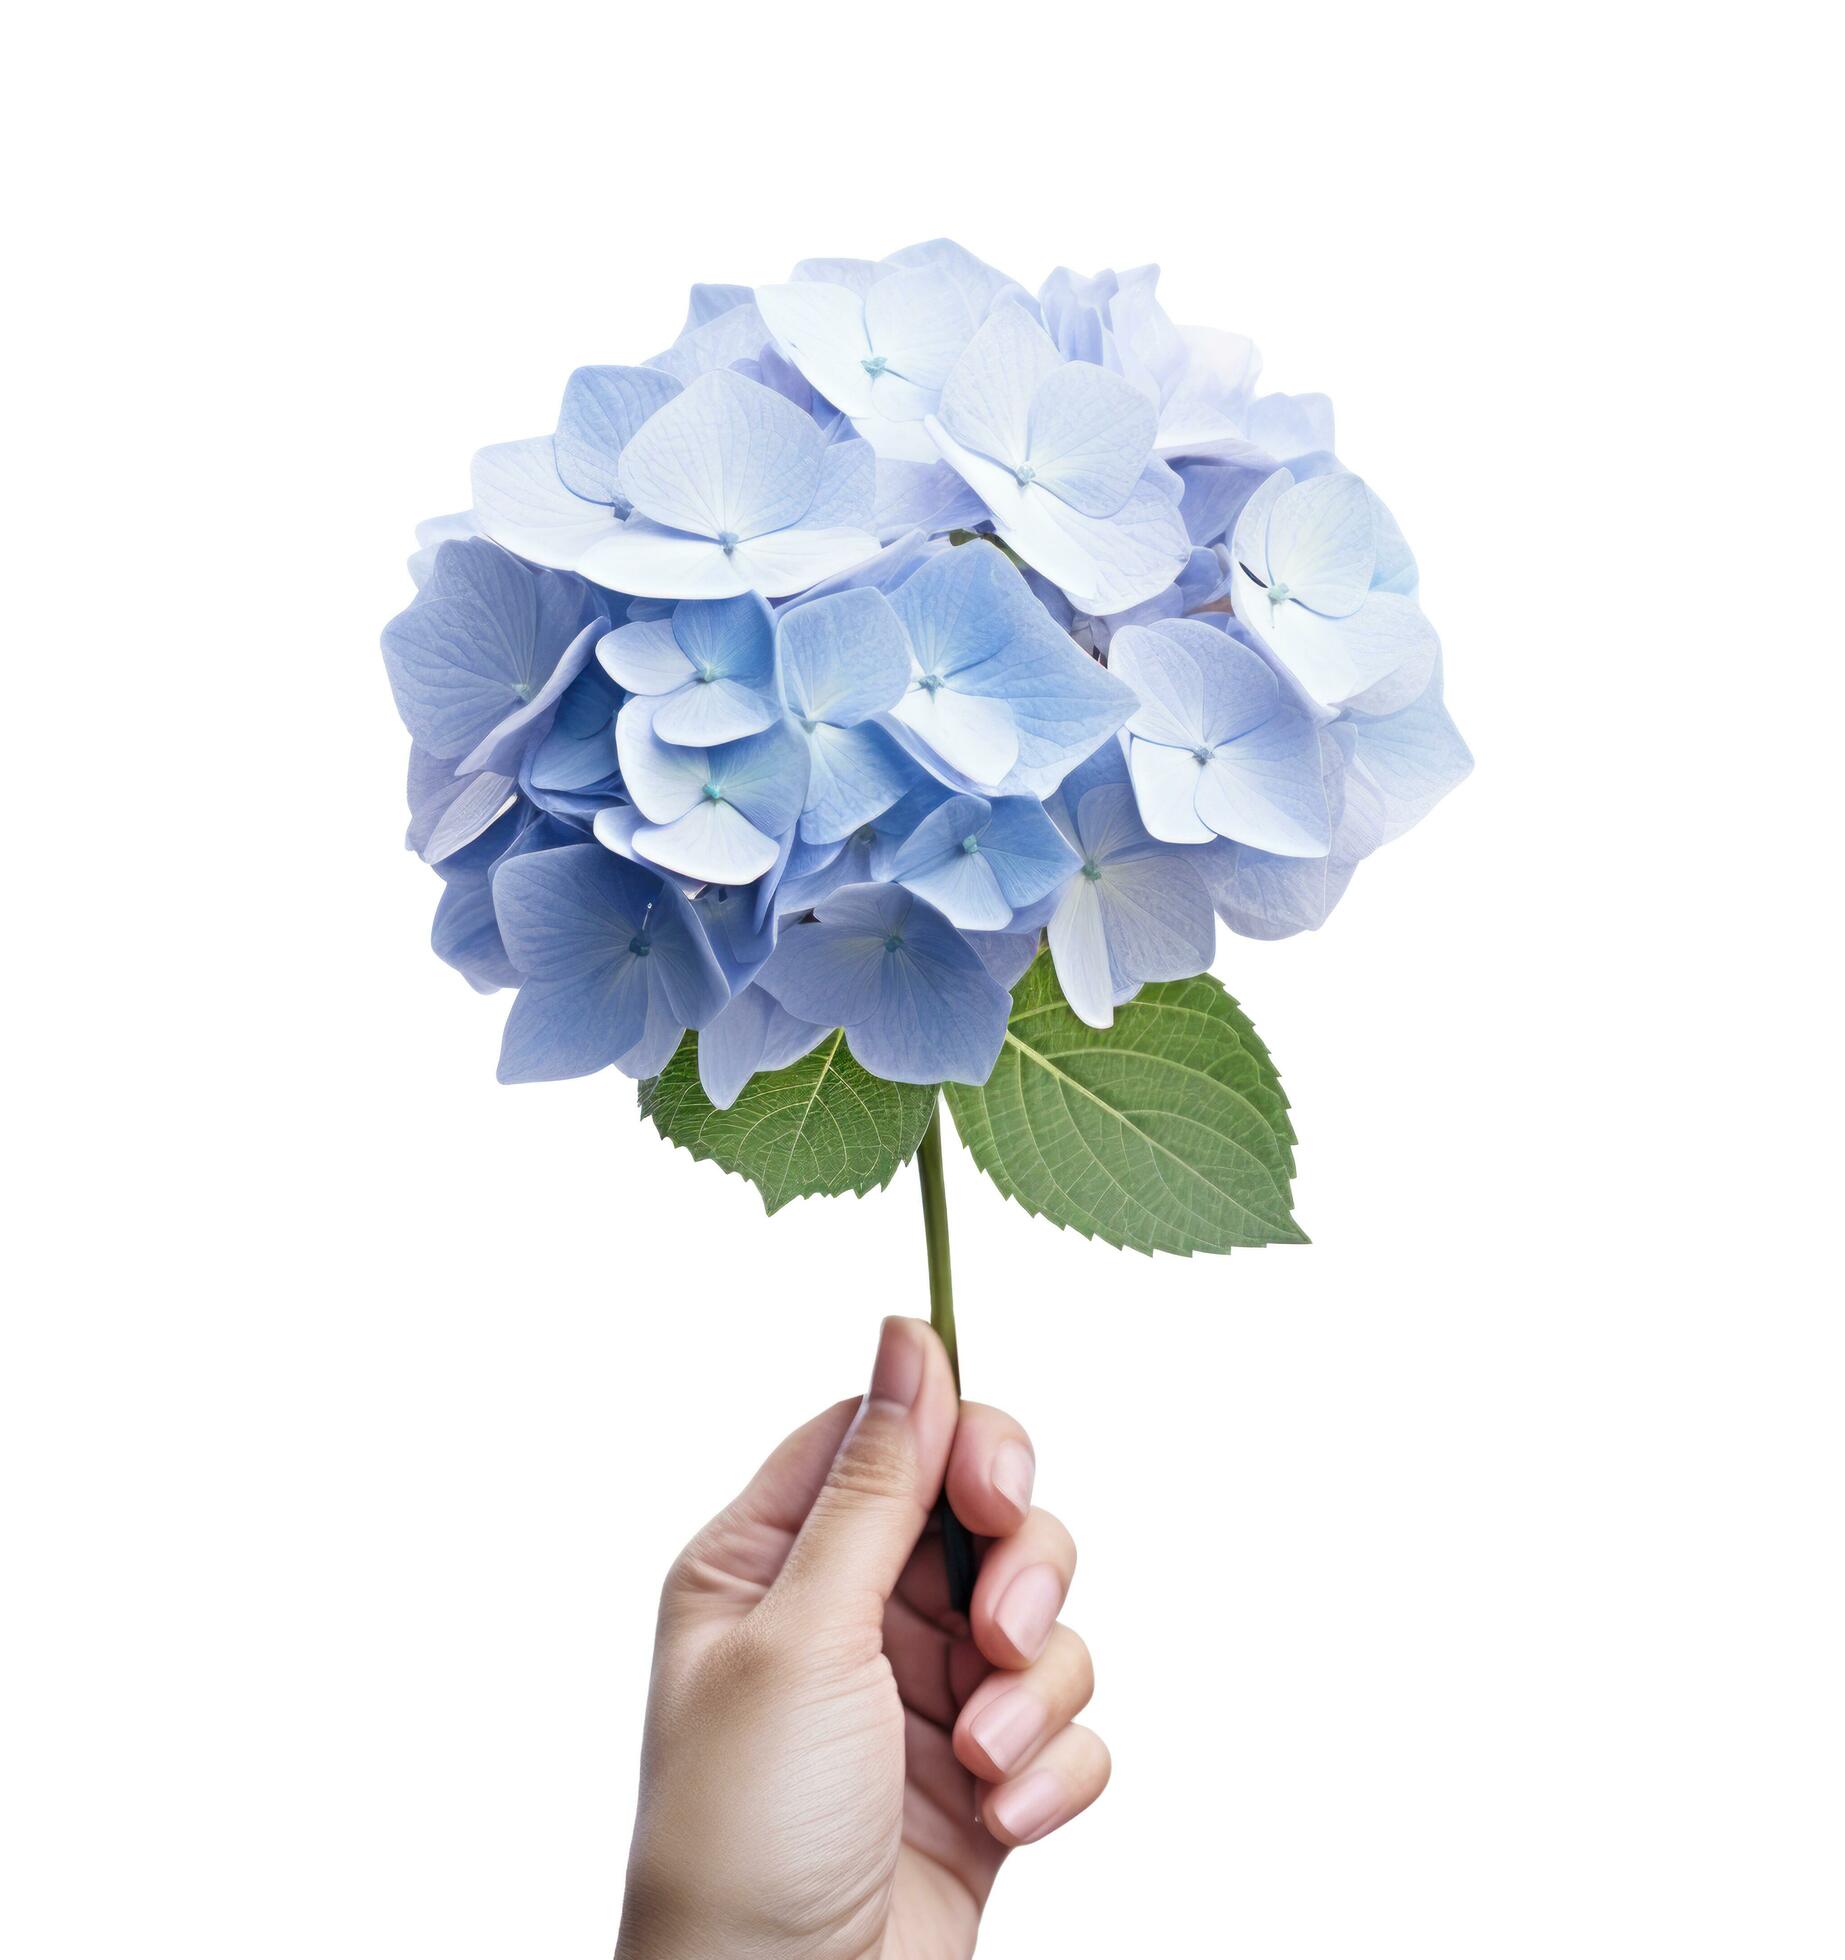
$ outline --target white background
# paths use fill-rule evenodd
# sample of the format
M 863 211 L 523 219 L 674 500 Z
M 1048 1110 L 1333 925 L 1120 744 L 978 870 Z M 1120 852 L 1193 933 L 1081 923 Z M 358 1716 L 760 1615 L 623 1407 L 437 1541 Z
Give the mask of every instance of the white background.
M 546 429 L 573 364 L 645 357 L 676 331 L 689 281 L 775 279 L 805 253 L 878 253 L 946 231 L 1018 276 L 1158 258 L 1173 313 L 1253 334 L 1274 385 L 1333 394 L 1343 456 L 1379 486 L 1415 544 L 1477 774 L 1418 830 L 1368 864 L 1324 933 L 1271 947 L 1224 939 L 1217 968 L 1271 1042 L 1297 1109 L 1306 1248 L 1183 1264 L 1094 1248 L 1004 1205 L 949 1146 L 968 1386 L 1032 1427 L 1042 1493 L 1084 1548 L 1069 1615 L 1095 1648 L 1116 1782 L 1096 1812 L 1004 1873 L 981 1950 L 1003 1956 L 1834 1957 L 1845 1947 L 1839 1296 L 1821 1232 L 1837 1214 L 1836 968 L 1821 952 L 1838 857 L 1838 317 L 1822 300 L 1827 57 L 1784 7 L 1183 8 L 1121 7 L 48 8 L 13 30 L 3 127 L 15 204 L 6 466 L 12 1261 L 1 1386 L 0 1946 L 10 1955 L 593 1960 L 613 1945 L 656 1582 L 670 1554 L 788 1426 L 862 1381 L 880 1311 L 926 1306 L 915 1188 L 762 1216 L 750 1191 L 644 1133 L 619 1078 L 509 1091 L 492 1079 L 500 1016 L 425 950 L 437 882 L 400 848 L 402 738 L 375 651 L 417 517 L 461 506 L 473 447 Z

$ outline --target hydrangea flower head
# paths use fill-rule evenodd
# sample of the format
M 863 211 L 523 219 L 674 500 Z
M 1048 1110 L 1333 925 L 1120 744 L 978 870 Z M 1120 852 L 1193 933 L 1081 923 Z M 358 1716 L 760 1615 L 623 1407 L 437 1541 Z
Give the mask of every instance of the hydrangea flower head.
M 1404 533 L 1368 484 L 1338 461 L 1325 398 L 1257 394 L 1257 356 L 1240 336 L 1174 324 L 1156 295 L 1157 270 L 1052 274 L 1035 295 L 955 244 L 935 239 L 876 259 L 814 258 L 763 284 L 700 284 L 673 345 L 631 365 L 583 366 L 565 379 L 555 428 L 479 451 L 470 507 L 421 527 L 412 602 L 384 629 L 386 673 L 412 743 L 407 841 L 442 877 L 434 949 L 476 989 L 516 988 L 500 1069 L 507 1081 L 661 1069 L 690 1028 L 706 1095 L 722 1107 L 836 1031 L 866 1070 L 901 1083 L 984 1082 L 1004 1044 L 1012 988 L 1044 945 L 1073 1013 L 1101 1028 L 1145 985 L 1203 972 L 1220 922 L 1253 938 L 1318 928 L 1366 856 L 1419 820 L 1471 765 L 1443 701 L 1440 656 Z

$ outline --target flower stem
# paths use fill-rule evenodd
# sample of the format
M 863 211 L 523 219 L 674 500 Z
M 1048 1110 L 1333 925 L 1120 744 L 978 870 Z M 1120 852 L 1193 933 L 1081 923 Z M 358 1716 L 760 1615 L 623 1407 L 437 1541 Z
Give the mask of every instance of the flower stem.
M 941 1145 L 940 1106 L 938 1099 L 917 1154 L 929 1272 L 931 1325 L 947 1351 L 958 1395 L 961 1386 L 957 1333 L 954 1313 L 949 1231 Z M 936 1504 L 947 1568 L 950 1605 L 956 1612 L 968 1612 L 978 1560 L 973 1539 L 949 1507 L 945 1491 Z

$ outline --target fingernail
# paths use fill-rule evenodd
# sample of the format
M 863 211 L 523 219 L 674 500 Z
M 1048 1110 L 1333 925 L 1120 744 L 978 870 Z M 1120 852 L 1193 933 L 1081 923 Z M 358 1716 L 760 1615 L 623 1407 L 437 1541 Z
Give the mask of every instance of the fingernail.
M 1015 1441 L 1007 1441 L 996 1451 L 991 1472 L 993 1486 L 1022 1516 L 1028 1512 L 1035 1478 L 1035 1462 L 1029 1449 Z
M 1003 1776 L 1026 1756 L 1043 1731 L 1046 1713 L 1035 1697 L 1021 1689 L 1013 1689 L 991 1700 L 970 1722 L 970 1735 Z
M 894 1404 L 903 1410 L 912 1407 L 919 1396 L 923 1376 L 924 1352 L 910 1325 L 900 1318 L 888 1318 L 883 1324 L 869 1392 L 870 1399 Z
M 1021 1843 L 1032 1841 L 1049 1830 L 1058 1819 L 1063 1800 L 1062 1788 L 1053 1772 L 1041 1769 L 997 1793 L 990 1801 L 992 1815 L 1012 1838 Z
M 1059 1574 L 1050 1564 L 1037 1564 L 1018 1574 L 1007 1588 L 995 1612 L 995 1622 L 1014 1648 L 1028 1661 L 1036 1659 L 1048 1639 L 1062 1602 L 1063 1589 Z

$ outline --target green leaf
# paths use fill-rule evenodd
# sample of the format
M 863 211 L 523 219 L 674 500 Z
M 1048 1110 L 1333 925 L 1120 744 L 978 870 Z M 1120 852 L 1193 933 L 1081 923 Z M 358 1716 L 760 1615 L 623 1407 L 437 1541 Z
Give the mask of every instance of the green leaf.
M 1106 1031 L 1087 1027 L 1064 1002 L 1048 953 L 1041 953 L 1016 988 L 1006 1039 L 994 1071 L 980 1089 L 949 1083 L 944 1091 L 962 1139 L 987 1176 L 1028 1211 L 1119 1247 L 1186 1254 L 1306 1240 L 1292 1216 L 1293 1132 L 1277 1071 L 1249 1020 L 1213 976 L 1146 985 Z
M 753 1076 L 730 1109 L 718 1110 L 703 1091 L 698 1078 L 696 1036 L 688 1033 L 660 1076 L 640 1084 L 640 1110 L 670 1142 L 755 1184 L 770 1215 L 798 1196 L 865 1192 L 885 1186 L 918 1149 L 935 1103 L 935 1088 L 895 1083 L 871 1075 L 852 1058 L 840 1031 L 833 1031 L 812 1053 L 786 1068 Z

